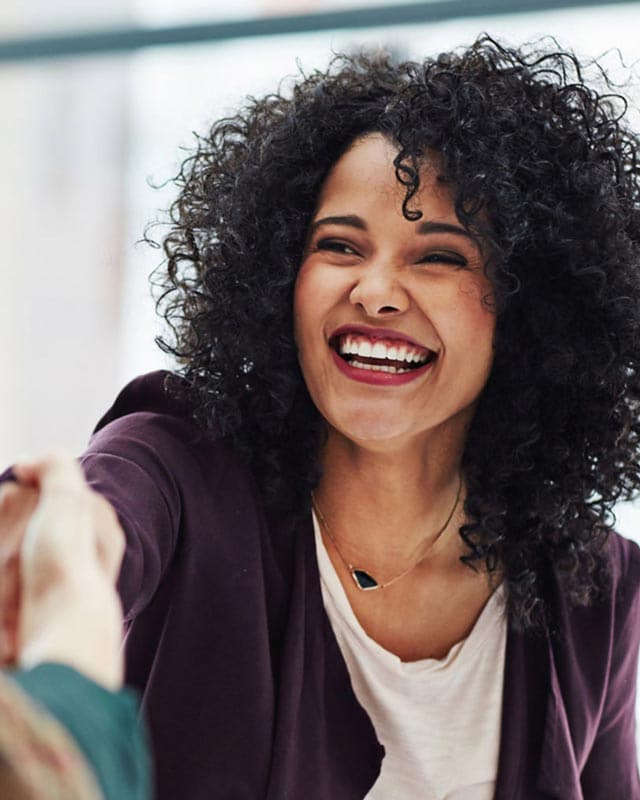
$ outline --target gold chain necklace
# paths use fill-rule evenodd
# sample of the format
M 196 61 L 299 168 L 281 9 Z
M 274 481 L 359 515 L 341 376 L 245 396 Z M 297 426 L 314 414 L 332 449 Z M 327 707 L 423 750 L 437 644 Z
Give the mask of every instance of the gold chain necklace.
M 311 492 L 312 504 L 321 525 L 336 549 L 338 555 L 359 589 L 363 591 L 369 591 L 387 588 L 407 575 L 424 560 L 447 529 L 452 519 L 460 498 L 462 485 L 462 476 L 460 472 L 457 492 L 453 506 L 443 525 L 438 531 L 426 552 L 417 561 L 402 572 L 386 582 L 379 582 L 366 571 L 355 566 L 347 561 L 343 555 L 319 507 L 314 493 Z

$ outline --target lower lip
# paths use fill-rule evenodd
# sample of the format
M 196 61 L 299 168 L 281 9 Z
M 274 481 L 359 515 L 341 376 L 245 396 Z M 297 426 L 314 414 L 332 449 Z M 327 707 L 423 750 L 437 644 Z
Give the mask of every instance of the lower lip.
M 406 372 L 398 373 L 392 373 L 381 371 L 364 369 L 353 366 L 342 358 L 331 348 L 332 356 L 336 365 L 347 377 L 360 382 L 373 385 L 384 386 L 394 386 L 403 385 L 415 380 L 425 374 L 431 368 L 435 361 L 435 359 L 420 367 Z

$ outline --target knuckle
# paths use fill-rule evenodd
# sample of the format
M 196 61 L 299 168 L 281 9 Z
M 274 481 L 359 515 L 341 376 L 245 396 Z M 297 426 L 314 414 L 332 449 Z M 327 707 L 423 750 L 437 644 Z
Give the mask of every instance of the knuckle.
M 19 490 L 15 484 L 11 483 L 6 483 L 0 487 L 0 511 L 5 511 L 11 508 L 13 503 L 15 502 L 15 497 Z

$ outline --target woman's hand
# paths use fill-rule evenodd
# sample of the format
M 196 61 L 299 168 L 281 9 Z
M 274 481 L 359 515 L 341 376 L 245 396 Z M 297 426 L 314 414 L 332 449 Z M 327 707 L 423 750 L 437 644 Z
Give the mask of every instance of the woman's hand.
M 53 454 L 33 463 L 18 464 L 14 468 L 17 484 L 3 486 L 0 498 L 0 561 L 2 577 L 3 658 L 25 669 L 48 660 L 66 663 L 113 690 L 121 685 L 123 674 L 121 646 L 122 632 L 121 606 L 114 588 L 124 550 L 124 537 L 112 507 L 85 484 L 80 468 L 72 458 Z M 16 556 L 17 543 L 21 543 Z

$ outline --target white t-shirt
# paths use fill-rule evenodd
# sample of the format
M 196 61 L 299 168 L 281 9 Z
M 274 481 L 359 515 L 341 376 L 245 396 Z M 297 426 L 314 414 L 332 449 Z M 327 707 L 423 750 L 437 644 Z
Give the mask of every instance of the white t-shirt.
M 366 634 L 355 615 L 326 550 L 314 515 L 316 546 L 324 605 L 349 672 L 355 695 L 372 720 L 376 733 L 386 752 L 379 777 L 364 800 L 493 800 L 498 763 L 507 625 L 504 610 L 504 588 L 501 584 L 487 602 L 468 637 L 454 645 L 445 658 L 405 662 L 379 645 Z

